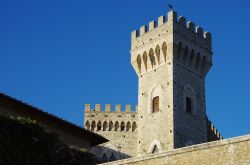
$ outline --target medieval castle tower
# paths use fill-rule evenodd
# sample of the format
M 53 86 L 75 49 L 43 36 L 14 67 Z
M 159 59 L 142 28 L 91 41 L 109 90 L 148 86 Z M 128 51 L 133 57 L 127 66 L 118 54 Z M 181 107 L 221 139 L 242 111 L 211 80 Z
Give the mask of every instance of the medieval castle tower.
M 138 104 L 133 110 L 129 104 L 123 109 L 120 104 L 115 105 L 115 110 L 112 109 L 110 104 L 106 104 L 104 109 L 99 103 L 92 107 L 88 104 L 85 105 L 85 110 L 84 117 L 85 121 L 84 125 L 86 129 L 93 131 L 109 139 L 109 142 L 103 145 L 92 148 L 103 162 L 132 157 L 136 157 L 158 152 L 165 151 L 194 144 L 204 143 L 210 141 L 217 140 L 222 138 L 218 132 L 207 118 L 206 111 L 205 88 L 205 78 L 212 64 L 212 38 L 210 32 L 203 32 L 203 28 L 196 26 L 192 21 L 186 22 L 186 18 L 181 16 L 177 18 L 177 13 L 174 11 L 168 11 L 166 20 L 166 16 L 160 16 L 157 22 L 151 21 L 148 26 L 141 26 L 139 32 L 136 30 L 131 33 L 131 62 L 138 77 Z

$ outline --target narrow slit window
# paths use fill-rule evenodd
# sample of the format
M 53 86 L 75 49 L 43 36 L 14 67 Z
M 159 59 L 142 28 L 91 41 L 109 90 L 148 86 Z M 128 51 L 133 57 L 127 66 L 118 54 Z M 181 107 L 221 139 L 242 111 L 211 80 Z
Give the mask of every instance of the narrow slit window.
M 186 98 L 186 111 L 189 113 L 193 112 L 192 111 L 192 102 L 191 98 L 187 97 Z
M 156 112 L 160 111 L 159 110 L 159 96 L 155 97 L 153 99 L 153 113 Z

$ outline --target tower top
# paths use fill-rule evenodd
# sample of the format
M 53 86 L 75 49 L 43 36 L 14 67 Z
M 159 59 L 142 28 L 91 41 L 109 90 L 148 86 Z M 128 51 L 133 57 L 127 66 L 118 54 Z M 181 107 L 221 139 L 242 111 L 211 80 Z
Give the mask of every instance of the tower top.
M 173 11 L 175 10 L 170 10 L 167 14 L 167 18 L 163 15 L 159 17 L 158 16 L 158 21 L 150 21 L 148 24 L 148 26 L 145 25 L 141 26 L 139 30 L 136 30 L 132 31 L 131 35 L 131 39 L 134 40 L 138 39 L 139 38 L 145 34 L 158 27 L 161 26 L 166 23 L 173 21 L 178 23 L 187 29 L 188 29 L 201 38 L 203 38 L 210 42 L 211 42 L 211 33 L 206 31 L 204 32 L 203 33 L 203 28 L 199 26 L 195 26 L 195 24 L 191 21 L 186 22 L 186 18 L 182 16 L 179 16 L 177 19 L 177 12 Z

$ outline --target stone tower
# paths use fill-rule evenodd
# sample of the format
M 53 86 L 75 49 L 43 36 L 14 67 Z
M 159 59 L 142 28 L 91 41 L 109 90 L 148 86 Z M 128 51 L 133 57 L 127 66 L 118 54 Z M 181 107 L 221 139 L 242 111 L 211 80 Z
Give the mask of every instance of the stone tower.
M 133 31 L 131 35 L 131 62 L 138 76 L 138 135 L 137 156 L 141 156 L 150 153 L 159 152 L 162 150 L 168 150 L 189 145 L 201 143 L 208 141 L 208 131 L 207 126 L 208 122 L 206 113 L 205 94 L 205 77 L 212 64 L 211 34 L 203 31 L 202 27 L 196 27 L 193 22 L 186 22 L 185 18 L 181 16 L 178 19 L 176 11 L 169 11 L 167 15 L 167 21 L 164 16 L 160 16 L 157 22 L 151 21 L 148 26 L 142 26 L 139 31 Z
M 112 108 L 111 104 L 106 104 L 105 107 L 97 103 L 94 107 L 89 104 L 85 105 L 84 117 L 86 129 L 93 131 L 109 139 L 109 142 L 92 148 L 100 162 L 104 162 L 133 157 L 143 156 L 149 154 L 170 150 L 181 147 L 222 139 L 222 137 L 212 123 L 208 119 L 206 114 L 205 87 L 205 77 L 212 64 L 211 34 L 203 31 L 202 27 L 196 27 L 193 22 L 186 22 L 185 18 L 181 16 L 177 19 L 177 13 L 173 11 L 169 11 L 167 15 L 167 19 L 163 16 L 159 17 L 157 22 L 151 21 L 148 26 L 142 26 L 139 31 L 133 31 L 131 37 L 131 62 L 138 76 L 138 104 L 134 110 L 131 109 L 131 105 L 127 105 L 123 109 L 119 103 Z

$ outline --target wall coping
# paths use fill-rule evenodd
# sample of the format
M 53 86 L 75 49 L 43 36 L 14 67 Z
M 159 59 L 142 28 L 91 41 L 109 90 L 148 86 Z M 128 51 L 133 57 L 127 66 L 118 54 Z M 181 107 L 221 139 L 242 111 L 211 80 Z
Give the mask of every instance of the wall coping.
M 122 164 L 136 162 L 142 161 L 145 160 L 153 159 L 161 157 L 169 156 L 173 155 L 180 154 L 187 152 L 191 152 L 197 150 L 207 149 L 209 148 L 221 146 L 230 144 L 237 143 L 244 141 L 250 141 L 250 134 L 246 135 L 240 136 L 239 137 L 235 137 L 227 139 L 210 142 L 194 145 L 176 149 L 174 149 L 170 151 L 164 151 L 160 153 L 153 154 L 139 157 L 125 159 L 112 162 L 104 163 L 101 165 Z

